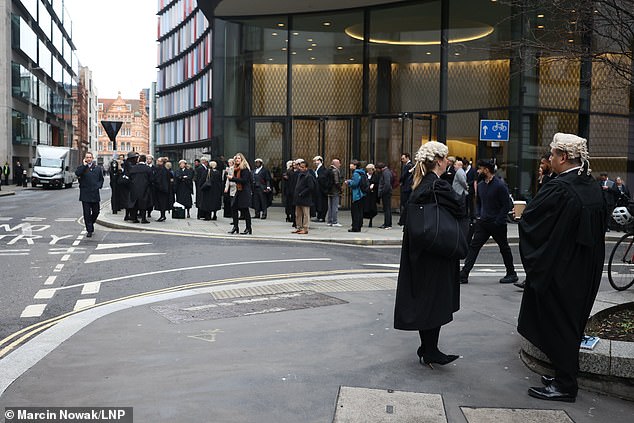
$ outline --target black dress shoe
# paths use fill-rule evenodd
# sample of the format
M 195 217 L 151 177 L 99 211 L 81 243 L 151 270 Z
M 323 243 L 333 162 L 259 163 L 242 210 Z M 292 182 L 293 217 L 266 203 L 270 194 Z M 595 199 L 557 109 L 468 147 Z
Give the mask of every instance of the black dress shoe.
M 514 283 L 518 281 L 518 278 L 516 274 L 509 274 L 499 280 L 500 285 L 501 284 L 505 284 Z
M 88 237 L 88 238 L 92 237 L 93 232 L 92 234 L 92 232 L 87 232 L 86 237 Z
M 419 361 L 422 361 L 426 365 L 433 369 L 433 364 L 444 365 L 448 364 L 454 361 L 460 357 L 457 355 L 448 355 L 443 353 L 439 351 L 432 353 L 426 353 L 421 351 L 423 357 L 419 356 Z
M 162 222 L 166 220 L 166 217 L 161 216 L 161 217 L 157 219 L 157 222 Z
M 554 377 L 551 377 L 544 375 L 541 376 L 541 381 L 544 386 L 548 386 L 552 384 L 555 379 Z
M 576 398 L 576 394 L 574 394 L 560 390 L 560 389 L 554 380 L 550 385 L 542 387 L 532 387 L 528 389 L 528 394 L 532 397 L 544 400 L 554 401 L 571 402 L 575 402 Z
M 150 222 L 146 219 L 144 219 L 140 221 L 142 222 L 140 223 L 145 224 L 149 224 Z
M 520 282 L 513 283 L 515 284 L 513 285 L 521 289 L 524 289 L 526 285 L 526 282 L 524 281 Z
M 135 220 L 131 220 L 131 223 L 139 223 L 141 222 L 137 219 L 133 219 Z
M 244 235 L 247 234 L 252 234 L 252 229 L 250 228 L 245 229 L 243 232 L 240 233 Z

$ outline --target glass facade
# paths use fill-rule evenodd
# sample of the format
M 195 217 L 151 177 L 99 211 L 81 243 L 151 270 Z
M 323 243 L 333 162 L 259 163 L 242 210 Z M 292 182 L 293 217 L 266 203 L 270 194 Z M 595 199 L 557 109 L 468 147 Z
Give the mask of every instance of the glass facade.
M 210 152 L 212 135 L 212 112 L 210 107 L 212 100 L 212 32 L 206 17 L 199 8 L 195 0 L 178 0 L 174 1 L 158 0 L 158 53 L 159 67 L 156 89 L 156 105 L 155 148 L 160 155 L 167 155 L 173 160 L 184 158 L 192 160 L 203 152 Z
M 628 133 L 631 122 L 630 86 L 598 55 L 591 65 L 550 52 L 526 49 L 526 35 L 566 20 L 566 16 L 541 16 L 488 0 L 420 0 L 356 9 L 318 13 L 257 16 L 214 16 L 213 128 L 220 149 L 226 156 L 242 150 L 251 159 L 262 156 L 270 169 L 291 158 L 321 155 L 328 161 L 335 156 L 345 161 L 352 157 L 371 162 L 383 161 L 398 169 L 401 151 L 414 152 L 423 141 L 436 140 L 447 143 L 451 154 L 469 159 L 494 158 L 515 199 L 531 198 L 540 155 L 546 152 L 555 131 L 577 133 L 589 139 L 593 170 L 624 176 L 633 135 Z M 479 141 L 481 119 L 510 119 L 510 141 L 500 143 Z M 584 75 L 589 75 L 590 93 L 583 91 Z M 600 39 L 587 47 L 601 49 Z M 624 55 L 624 68 L 632 65 Z M 571 44 L 584 42 L 573 38 Z
M 63 0 L 13 0 L 14 7 L 11 16 L 11 44 L 13 51 L 11 58 L 11 86 L 12 100 L 10 104 L 12 126 L 10 151 L 14 160 L 20 160 L 24 163 L 30 163 L 34 155 L 33 147 L 38 144 L 46 144 L 64 146 L 71 146 L 73 130 L 72 115 L 73 103 L 72 94 L 77 85 L 76 58 L 72 41 L 68 36 L 72 33 L 71 22 L 64 9 Z

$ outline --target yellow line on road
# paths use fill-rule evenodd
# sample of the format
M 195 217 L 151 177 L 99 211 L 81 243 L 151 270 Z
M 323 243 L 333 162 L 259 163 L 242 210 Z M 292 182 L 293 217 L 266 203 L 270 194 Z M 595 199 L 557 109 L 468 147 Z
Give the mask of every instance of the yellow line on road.
M 339 269 L 341 270 L 318 271 L 261 275 L 223 279 L 215 281 L 209 281 L 192 283 L 135 294 L 103 302 L 75 311 L 68 312 L 59 316 L 36 323 L 20 330 L 6 337 L 0 341 L 0 359 L 18 346 L 39 333 L 55 325 L 66 318 L 74 315 L 94 308 L 119 302 L 131 299 L 139 298 L 197 288 L 228 284 L 239 282 L 246 282 L 259 281 L 271 279 L 282 279 L 316 276 L 351 274 L 386 273 L 394 273 L 393 269 L 389 270 L 375 269 Z

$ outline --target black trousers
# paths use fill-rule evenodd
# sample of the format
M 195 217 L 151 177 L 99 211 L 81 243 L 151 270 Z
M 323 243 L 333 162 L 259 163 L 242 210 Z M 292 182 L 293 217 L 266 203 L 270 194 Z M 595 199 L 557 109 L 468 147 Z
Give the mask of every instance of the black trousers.
M 265 216 L 267 213 L 267 201 L 266 196 L 262 189 L 263 188 L 256 188 L 253 193 L 253 207 L 257 216 L 263 213 Z
M 409 191 L 401 191 L 400 200 L 400 213 L 399 220 L 398 224 L 402 226 L 403 225 L 405 224 L 405 210 L 411 194 L 411 190 Z
M 328 197 L 322 193 L 318 192 L 315 197 L 316 202 L 315 206 L 317 219 L 325 220 L 327 214 L 328 208 Z
M 232 211 L 232 215 L 233 225 L 234 227 L 238 228 L 239 214 L 240 214 L 245 218 L 246 228 L 247 229 L 251 229 L 251 220 L 250 209 L 248 208 L 238 208 L 234 205 L 231 210 Z
M 381 202 L 383 206 L 384 216 L 384 223 L 383 225 L 387 227 L 391 227 L 392 225 L 392 219 L 391 198 L 392 194 L 390 191 L 389 193 L 383 194 L 381 197 Z
M 360 231 L 363 223 L 363 212 L 365 197 L 362 197 L 361 199 L 352 202 L 351 208 L 352 222 L 352 230 L 356 231 Z
M 485 222 L 479 220 L 475 222 L 473 237 L 470 244 L 468 253 L 464 263 L 463 272 L 468 275 L 474 265 L 480 250 L 490 237 L 497 243 L 505 265 L 507 275 L 515 273 L 511 248 L 508 243 L 507 234 L 507 224 L 498 225 L 493 223 Z
M 83 213 L 83 217 L 85 222 L 86 232 L 90 233 L 94 232 L 94 224 L 96 221 L 99 214 L 100 208 L 100 202 L 82 202 Z

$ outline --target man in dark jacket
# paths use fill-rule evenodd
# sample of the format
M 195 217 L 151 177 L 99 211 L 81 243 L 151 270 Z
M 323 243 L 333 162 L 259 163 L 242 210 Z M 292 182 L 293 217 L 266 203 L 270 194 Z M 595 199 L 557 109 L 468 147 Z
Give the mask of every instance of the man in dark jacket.
M 520 247 L 521 259 L 527 275 L 518 321 L 518 332 L 547 355 L 554 369 L 554 378 L 542 376 L 542 386 L 530 388 L 527 394 L 538 399 L 571 402 L 575 401 L 578 388 L 576 379 L 579 368 L 579 347 L 601 280 L 605 255 L 605 239 L 604 235 L 607 210 L 600 188 L 589 174 L 589 158 L 586 140 L 575 135 L 556 133 L 551 144 L 551 160 L 553 171 L 559 175 L 543 187 L 525 209 L 519 223 Z
M 386 164 L 379 162 L 376 167 L 379 174 L 378 198 L 379 198 L 383 206 L 384 218 L 384 223 L 378 228 L 383 229 L 391 229 L 392 223 L 391 196 L 392 198 L 392 173 Z
M 115 214 L 121 209 L 120 204 L 119 179 L 122 175 L 122 171 L 120 163 L 117 159 L 117 155 L 114 154 L 110 162 L 109 166 L 109 170 L 111 193 L 111 205 L 112 213 Z
M 309 229 L 310 215 L 310 207 L 314 205 L 313 198 L 316 187 L 316 180 L 312 173 L 308 171 L 306 162 L 302 159 L 297 159 L 298 169 L 296 184 L 295 186 L 294 199 L 296 207 L 296 221 L 297 229 L 292 233 L 303 234 L 307 234 Z
M 407 206 L 408 201 L 412 191 L 413 176 L 411 170 L 414 166 L 410 158 L 409 153 L 403 153 L 401 156 L 401 162 L 402 164 L 400 180 L 400 215 L 398 224 L 401 226 L 405 224 L 404 217 L 405 219 L 405 210 Z
M 17 161 L 15 166 L 14 167 L 14 181 L 16 184 L 16 186 L 22 186 L 23 180 L 24 169 L 20 162 L 18 161 Z
M 475 224 L 473 238 L 470 243 L 468 255 L 465 259 L 464 266 L 460 274 L 460 282 L 464 284 L 468 283 L 468 276 L 475 263 L 480 250 L 491 236 L 498 245 L 506 268 L 506 275 L 498 281 L 503 284 L 517 282 L 518 278 L 514 268 L 512 252 L 507 240 L 507 215 L 511 207 L 511 202 L 508 190 L 503 181 L 494 174 L 495 168 L 492 162 L 481 159 L 478 163 L 478 170 L 484 179 L 477 186 L 477 212 L 478 218 Z
M 208 173 L 209 161 L 205 156 L 200 159 L 200 165 L 194 168 L 195 176 L 195 186 L 196 190 L 195 197 L 195 204 L 197 208 L 197 219 L 203 219 L 206 217 L 206 213 L 202 212 L 200 209 L 200 205 L 202 189 L 203 184 L 206 182 Z
M 323 158 L 320 156 L 314 156 L 313 161 L 316 169 L 313 171 L 313 175 L 316 180 L 317 184 L 315 192 L 315 203 L 316 219 L 313 221 L 320 222 L 325 222 L 328 209 L 328 195 L 330 179 L 330 170 L 323 165 Z
M 147 211 L 151 204 L 150 188 L 153 181 L 153 176 L 152 169 L 146 163 L 146 155 L 140 155 L 137 164 L 131 167 L 129 171 L 130 185 L 130 199 L 132 206 L 131 217 L 133 218 L 132 223 L 139 223 L 138 216 L 142 217 L 140 223 L 150 223 L 147 219 Z
M 255 218 L 267 219 L 267 209 L 269 205 L 269 196 L 272 195 L 271 184 L 271 175 L 268 169 L 263 166 L 263 161 L 260 157 L 255 160 L 255 168 L 252 173 L 253 175 L 253 207 L 255 211 Z
M 76 169 L 75 173 L 79 180 L 80 195 L 78 199 L 82 202 L 83 216 L 87 233 L 86 237 L 92 237 L 94 230 L 94 225 L 99 214 L 100 206 L 100 195 L 99 190 L 103 187 L 104 178 L 103 169 L 93 161 L 93 156 L 91 152 L 87 152 L 83 161 L 83 164 Z

